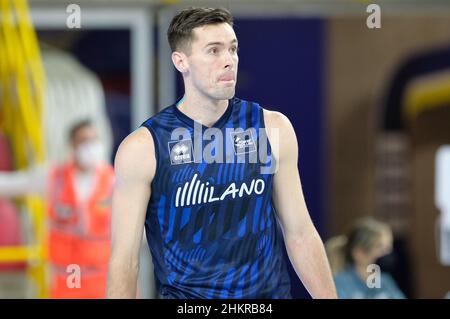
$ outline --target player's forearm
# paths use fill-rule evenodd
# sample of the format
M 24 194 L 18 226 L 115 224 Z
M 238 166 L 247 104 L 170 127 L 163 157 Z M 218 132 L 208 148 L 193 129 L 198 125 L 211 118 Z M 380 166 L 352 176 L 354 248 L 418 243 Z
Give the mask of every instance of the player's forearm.
M 127 266 L 123 264 L 114 263 L 110 263 L 110 266 L 108 276 L 107 294 L 107 298 L 112 299 L 132 299 L 136 298 L 137 292 L 137 281 L 139 269 L 138 265 L 132 266 Z
M 312 229 L 305 232 L 301 235 L 296 236 L 292 235 L 286 235 L 285 239 L 288 253 L 291 261 L 296 272 L 313 298 L 337 298 L 336 291 L 331 272 L 323 244 L 317 232 L 313 226 L 311 226 Z

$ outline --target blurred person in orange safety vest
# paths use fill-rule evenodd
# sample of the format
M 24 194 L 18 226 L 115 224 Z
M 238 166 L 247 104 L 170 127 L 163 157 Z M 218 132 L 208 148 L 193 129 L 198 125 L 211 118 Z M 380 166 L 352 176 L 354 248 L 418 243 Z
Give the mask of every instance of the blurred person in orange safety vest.
M 96 129 L 91 121 L 83 120 L 72 127 L 69 134 L 69 139 L 72 155 L 67 162 L 57 166 L 46 165 L 26 171 L 6 172 L 0 172 L 0 196 L 7 197 L 15 197 L 30 194 L 40 194 L 46 196 L 48 203 L 48 242 L 49 262 L 51 270 L 51 283 L 50 294 L 51 298 L 105 298 L 110 244 L 111 201 L 114 182 L 114 172 L 111 165 L 103 161 L 104 155 L 103 146 L 98 137 Z

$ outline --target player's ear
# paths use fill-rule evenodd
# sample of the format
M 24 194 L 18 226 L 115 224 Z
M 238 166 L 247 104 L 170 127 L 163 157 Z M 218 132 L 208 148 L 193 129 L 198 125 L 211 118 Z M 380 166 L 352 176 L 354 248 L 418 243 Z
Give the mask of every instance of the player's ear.
M 178 51 L 174 51 L 172 54 L 172 61 L 175 67 L 179 72 L 183 73 L 187 72 L 188 68 L 188 64 L 187 57 L 183 52 Z

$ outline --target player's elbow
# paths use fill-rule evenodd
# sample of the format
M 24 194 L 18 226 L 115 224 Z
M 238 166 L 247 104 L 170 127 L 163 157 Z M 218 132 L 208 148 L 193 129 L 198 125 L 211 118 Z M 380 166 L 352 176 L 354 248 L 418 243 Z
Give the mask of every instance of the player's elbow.
M 314 241 L 320 240 L 320 236 L 312 223 L 306 223 L 300 227 L 292 228 L 288 228 L 284 233 L 285 241 L 287 247 L 293 250 L 300 249 L 305 246 L 306 243 L 310 243 Z
M 295 233 L 293 234 L 286 234 L 284 237 L 286 247 L 288 251 L 298 251 L 302 246 L 302 239 L 301 235 Z

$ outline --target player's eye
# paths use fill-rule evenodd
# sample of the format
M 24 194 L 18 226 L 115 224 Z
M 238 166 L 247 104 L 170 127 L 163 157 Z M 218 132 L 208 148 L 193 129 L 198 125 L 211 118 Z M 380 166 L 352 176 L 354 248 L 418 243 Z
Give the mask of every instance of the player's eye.
M 219 50 L 218 49 L 217 47 L 212 47 L 209 51 L 209 53 L 213 54 L 217 54 Z

